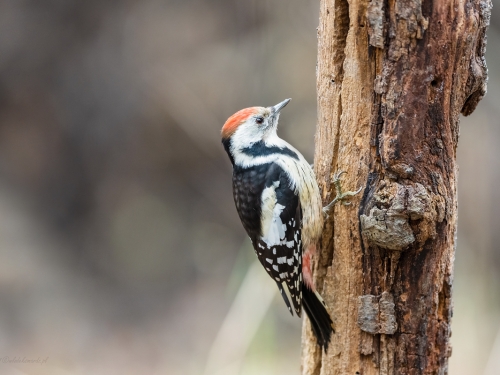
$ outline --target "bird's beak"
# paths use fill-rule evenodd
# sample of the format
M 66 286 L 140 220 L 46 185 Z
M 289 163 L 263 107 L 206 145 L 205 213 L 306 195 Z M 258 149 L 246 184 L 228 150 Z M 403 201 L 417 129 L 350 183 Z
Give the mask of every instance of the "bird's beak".
M 281 110 L 282 109 L 291 101 L 291 98 L 287 99 L 285 99 L 285 100 L 272 107 L 272 112 L 275 117 Z

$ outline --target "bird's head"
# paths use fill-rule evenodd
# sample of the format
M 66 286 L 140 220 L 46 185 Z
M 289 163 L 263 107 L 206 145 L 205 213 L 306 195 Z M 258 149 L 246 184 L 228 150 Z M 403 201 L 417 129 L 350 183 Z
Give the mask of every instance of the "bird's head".
M 267 139 L 271 139 L 276 137 L 276 132 L 280 111 L 289 103 L 291 99 L 287 99 L 274 106 L 268 107 L 252 107 L 243 109 L 230 116 L 221 130 L 222 140 L 229 154 L 229 146 L 231 151 L 242 150 L 249 147 L 258 142 L 262 141 L 266 142 Z

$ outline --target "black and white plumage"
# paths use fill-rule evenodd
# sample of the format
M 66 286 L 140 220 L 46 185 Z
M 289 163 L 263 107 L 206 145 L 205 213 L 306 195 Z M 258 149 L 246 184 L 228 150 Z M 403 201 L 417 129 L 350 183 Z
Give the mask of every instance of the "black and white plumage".
M 268 274 L 275 281 L 290 312 L 301 316 L 302 306 L 306 311 L 319 344 L 326 349 L 334 331 L 331 318 L 322 299 L 316 291 L 313 282 L 311 268 L 311 258 L 315 251 L 315 246 L 321 234 L 323 223 L 322 203 L 313 170 L 310 165 L 298 151 L 286 142 L 278 137 L 276 132 L 280 110 L 290 101 L 288 99 L 272 107 L 252 107 L 239 111 L 229 118 L 222 129 L 222 142 L 233 165 L 233 196 L 240 219 L 251 240 L 258 258 Z M 285 290 L 285 285 L 291 298 L 289 299 Z
M 256 166 L 244 169 L 235 166 L 233 181 L 233 188 L 234 198 L 238 213 L 245 229 L 250 237 L 256 253 L 261 263 L 271 277 L 275 280 L 288 308 L 292 313 L 292 308 L 283 288 L 283 282 L 287 285 L 295 312 L 300 316 L 301 312 L 302 252 L 302 246 L 300 225 L 301 221 L 301 213 L 298 196 L 290 187 L 291 183 L 284 170 L 276 163 L 257 165 Z

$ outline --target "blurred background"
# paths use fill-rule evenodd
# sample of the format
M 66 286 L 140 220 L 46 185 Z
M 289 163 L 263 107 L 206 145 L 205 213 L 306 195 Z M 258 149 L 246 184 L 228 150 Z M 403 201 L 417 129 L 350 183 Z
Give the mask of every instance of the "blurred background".
M 3 0 L 0 4 L 0 374 L 209 374 L 232 348 L 235 361 L 226 374 L 299 374 L 301 320 L 291 317 L 278 295 L 263 292 L 248 304 L 238 299 L 242 290 L 256 288 L 244 282 L 247 272 L 253 272 L 267 291 L 276 286 L 261 270 L 252 270 L 253 253 L 237 217 L 232 200 L 230 164 L 220 144 L 219 131 L 226 118 L 240 108 L 255 105 L 271 105 L 291 96 L 294 100 L 283 113 L 280 134 L 312 161 L 316 115 L 315 72 L 319 2 L 310 0 L 212 0 L 125 0 L 61 1 Z M 500 188 L 500 102 L 500 7 L 496 7 L 488 34 L 487 60 L 490 74 L 488 94 L 470 118 L 461 118 L 459 198 L 459 224 L 454 287 L 453 348 L 449 374 L 500 374 Z M 22 357 L 48 359 L 44 365 L 8 363 Z

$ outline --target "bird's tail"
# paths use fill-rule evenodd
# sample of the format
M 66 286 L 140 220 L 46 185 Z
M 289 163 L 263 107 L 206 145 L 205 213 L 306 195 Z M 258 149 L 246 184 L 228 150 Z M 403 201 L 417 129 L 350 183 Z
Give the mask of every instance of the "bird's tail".
M 305 283 L 302 283 L 302 300 L 304 309 L 311 323 L 312 328 L 317 340 L 318 344 L 326 351 L 331 338 L 332 333 L 334 333 L 333 322 L 327 310 L 324 302 L 320 295 L 316 291 L 312 291 Z

